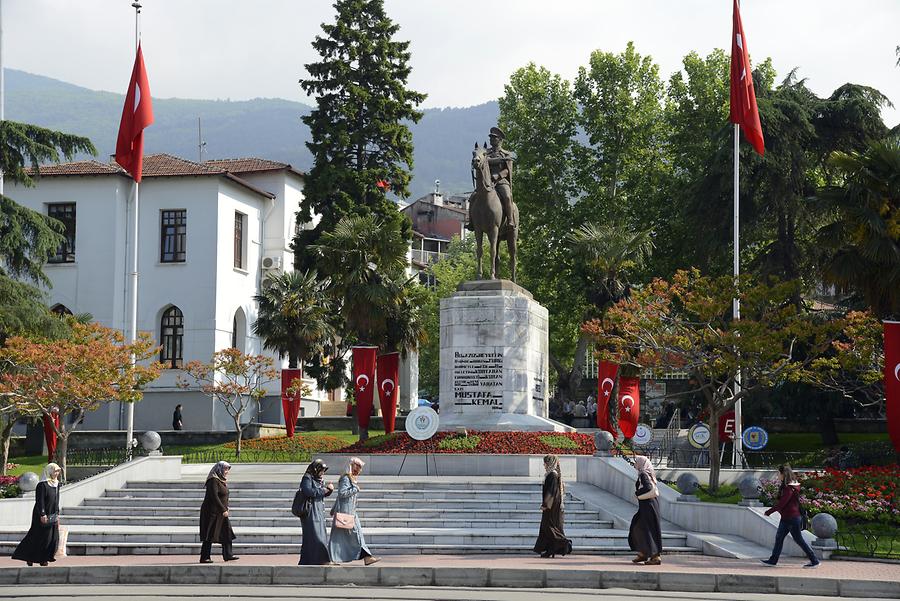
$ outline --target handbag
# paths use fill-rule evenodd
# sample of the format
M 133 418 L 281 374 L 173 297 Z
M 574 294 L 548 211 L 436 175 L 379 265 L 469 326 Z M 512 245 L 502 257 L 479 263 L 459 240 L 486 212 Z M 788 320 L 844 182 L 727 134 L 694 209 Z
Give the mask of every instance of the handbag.
M 58 513 L 52 513 L 47 515 L 48 521 L 47 520 L 47 525 L 51 525 L 57 523 L 58 523 Z
M 337 528 L 351 530 L 355 527 L 355 516 L 351 514 L 336 512 L 333 519 L 333 528 Z
M 298 489 L 295 494 L 292 505 L 291 511 L 294 516 L 302 519 L 308 516 L 312 507 L 312 499 L 304 496 L 302 490 Z
M 647 500 L 659 497 L 659 491 L 655 483 L 654 483 L 650 491 L 637 496 L 637 500 Z

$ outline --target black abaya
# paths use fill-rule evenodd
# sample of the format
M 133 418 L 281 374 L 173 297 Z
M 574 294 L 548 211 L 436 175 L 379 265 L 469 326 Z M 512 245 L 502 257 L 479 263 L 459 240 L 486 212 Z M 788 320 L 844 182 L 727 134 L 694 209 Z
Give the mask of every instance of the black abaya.
M 571 540 L 565 537 L 563 522 L 563 496 L 559 476 L 554 470 L 546 474 L 543 486 L 543 508 L 538 538 L 533 549 L 535 553 L 560 554 L 564 555 L 570 553 L 572 549 Z
M 58 520 L 59 506 L 59 488 L 49 485 L 46 481 L 38 482 L 35 492 L 35 502 L 30 529 L 13 553 L 12 559 L 36 563 L 53 562 L 55 558 L 59 540 Z M 45 524 L 41 522 L 41 516 L 56 516 L 57 521 Z
M 631 550 L 641 553 L 649 558 L 662 552 L 662 543 L 660 514 L 658 498 L 638 500 L 639 507 L 631 522 L 628 539 Z M 641 473 L 636 482 L 636 496 L 649 492 L 652 488 L 652 484 L 646 474 Z

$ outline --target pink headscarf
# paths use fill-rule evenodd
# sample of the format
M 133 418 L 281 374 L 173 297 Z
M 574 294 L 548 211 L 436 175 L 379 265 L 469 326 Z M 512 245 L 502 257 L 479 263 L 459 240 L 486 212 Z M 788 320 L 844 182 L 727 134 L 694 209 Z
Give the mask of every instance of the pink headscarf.
M 644 456 L 636 456 L 634 461 L 635 467 L 639 473 L 645 474 L 653 484 L 657 483 L 655 472 L 652 464 L 648 457 Z

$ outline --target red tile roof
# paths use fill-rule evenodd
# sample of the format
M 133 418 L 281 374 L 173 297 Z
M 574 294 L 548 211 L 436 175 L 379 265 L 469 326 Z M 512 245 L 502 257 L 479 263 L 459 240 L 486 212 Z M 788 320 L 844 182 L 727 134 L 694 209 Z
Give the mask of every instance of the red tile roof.
M 40 176 L 73 175 L 92 175 L 125 174 L 124 170 L 116 164 L 108 164 L 93 160 L 86 160 L 59 164 L 41 165 L 38 170 Z M 34 174 L 33 169 L 27 169 L 30 175 Z
M 288 170 L 302 177 L 303 173 L 293 168 L 290 164 L 253 157 L 245 157 L 247 158 L 225 159 L 215 159 L 206 161 L 204 164 L 212 166 L 234 173 L 252 173 L 268 171 Z

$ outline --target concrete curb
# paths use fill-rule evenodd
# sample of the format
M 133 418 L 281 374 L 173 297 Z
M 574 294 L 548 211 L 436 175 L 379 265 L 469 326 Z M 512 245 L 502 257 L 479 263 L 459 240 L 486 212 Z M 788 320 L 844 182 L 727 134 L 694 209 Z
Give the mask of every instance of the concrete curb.
M 189 584 L 320 585 L 480 587 L 517 588 L 567 588 L 582 589 L 621 588 L 644 591 L 788 594 L 846 597 L 900 598 L 900 582 L 785 576 L 768 576 L 704 573 L 650 572 L 591 570 L 439 567 L 285 566 L 246 566 L 220 564 L 212 565 L 80 566 L 39 568 L 0 568 L 0 585 L 64 585 L 107 584 L 184 585 Z

